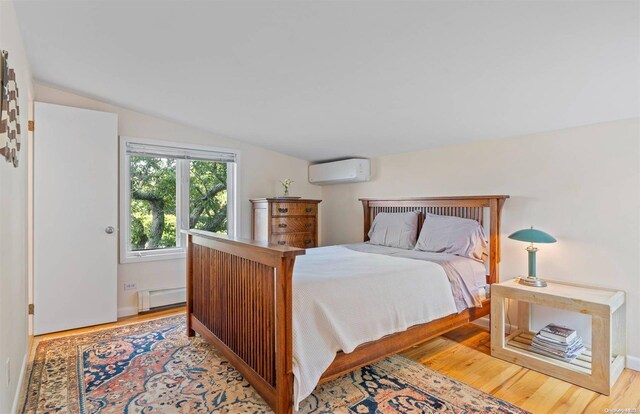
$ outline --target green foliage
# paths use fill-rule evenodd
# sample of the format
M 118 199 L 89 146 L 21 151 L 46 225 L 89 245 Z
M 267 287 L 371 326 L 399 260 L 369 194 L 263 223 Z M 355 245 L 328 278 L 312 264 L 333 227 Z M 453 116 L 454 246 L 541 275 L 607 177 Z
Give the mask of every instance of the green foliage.
M 131 240 L 131 246 L 132 250 L 139 250 L 144 249 L 146 244 L 148 240 L 148 237 L 145 233 L 145 227 L 143 221 L 146 217 L 144 213 L 138 211 L 134 213 L 134 205 L 138 206 L 141 203 L 137 201 L 132 201 L 131 226 L 130 232 Z M 150 214 L 148 217 L 150 218 Z
M 163 158 L 131 156 L 130 161 L 131 193 L 131 241 L 132 249 L 150 249 L 172 247 L 176 247 L 176 160 Z M 173 216 L 173 226 L 171 220 L 167 220 L 168 216 Z
M 163 158 L 131 156 L 130 161 L 131 193 L 131 248 L 135 250 L 164 248 L 176 246 L 177 213 L 176 208 L 176 173 L 179 161 Z M 226 186 L 227 164 L 204 161 L 191 161 L 190 166 L 189 211 L 189 227 L 220 233 L 227 233 L 227 190 Z
M 227 163 L 216 163 L 205 161 L 192 161 L 190 168 L 190 208 L 189 227 L 219 233 L 227 233 Z

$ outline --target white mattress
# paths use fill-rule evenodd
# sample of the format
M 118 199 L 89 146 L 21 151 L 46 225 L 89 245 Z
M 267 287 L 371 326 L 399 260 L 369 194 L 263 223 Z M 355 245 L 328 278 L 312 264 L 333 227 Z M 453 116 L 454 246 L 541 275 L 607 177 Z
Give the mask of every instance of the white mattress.
M 306 256 L 299 256 L 296 260 L 293 278 L 293 351 L 294 401 L 296 406 L 313 391 L 324 371 L 329 367 L 338 351 L 349 353 L 361 344 L 378 339 L 386 335 L 402 331 L 414 325 L 428 322 L 457 312 L 451 285 L 442 266 L 430 261 L 398 257 L 391 255 L 359 252 L 343 246 L 332 246 L 307 250 Z

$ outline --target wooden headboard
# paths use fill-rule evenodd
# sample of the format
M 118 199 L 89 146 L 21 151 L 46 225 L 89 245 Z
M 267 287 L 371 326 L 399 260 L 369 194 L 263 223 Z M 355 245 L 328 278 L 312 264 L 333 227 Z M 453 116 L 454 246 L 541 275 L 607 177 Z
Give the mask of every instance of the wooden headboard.
M 381 199 L 367 198 L 359 199 L 363 203 L 364 215 L 364 241 L 369 241 L 368 233 L 374 218 L 379 212 L 408 212 L 417 210 L 422 212 L 419 219 L 419 229 L 421 229 L 425 213 L 466 218 L 476 220 L 482 225 L 485 217 L 485 209 L 489 210 L 489 275 L 487 275 L 487 283 L 495 283 L 499 281 L 500 244 L 500 226 L 501 212 L 508 195 L 488 195 L 482 196 L 429 197 L 413 198 Z

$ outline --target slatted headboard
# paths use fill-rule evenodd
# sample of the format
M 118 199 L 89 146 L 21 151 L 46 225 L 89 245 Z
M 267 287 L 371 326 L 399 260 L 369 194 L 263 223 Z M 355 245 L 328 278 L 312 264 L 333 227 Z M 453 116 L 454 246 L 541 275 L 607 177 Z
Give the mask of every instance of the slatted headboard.
M 375 216 L 380 212 L 406 212 L 418 210 L 422 212 L 419 219 L 419 229 L 421 229 L 425 213 L 466 218 L 476 220 L 482 225 L 485 217 L 485 209 L 488 209 L 489 225 L 489 275 L 487 275 L 487 283 L 495 283 L 499 281 L 500 243 L 500 220 L 502 208 L 509 195 L 489 195 L 487 196 L 470 196 L 436 197 L 381 199 L 365 198 L 359 199 L 363 203 L 364 215 L 364 241 L 368 241 L 368 232 Z

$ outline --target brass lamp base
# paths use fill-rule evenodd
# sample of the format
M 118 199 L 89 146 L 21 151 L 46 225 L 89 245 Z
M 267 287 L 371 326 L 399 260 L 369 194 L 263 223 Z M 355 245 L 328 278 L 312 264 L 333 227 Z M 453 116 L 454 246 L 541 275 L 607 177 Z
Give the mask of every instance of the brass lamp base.
M 547 285 L 546 281 L 536 278 L 538 277 L 534 277 L 528 276 L 530 277 L 520 277 L 518 283 L 523 285 L 535 287 L 546 287 Z

